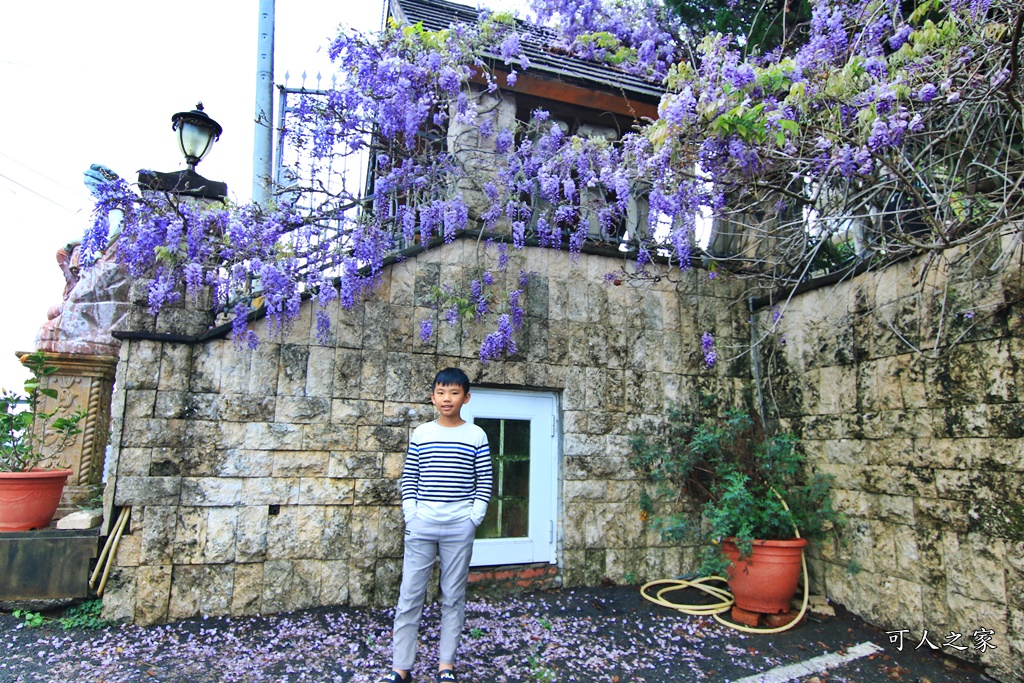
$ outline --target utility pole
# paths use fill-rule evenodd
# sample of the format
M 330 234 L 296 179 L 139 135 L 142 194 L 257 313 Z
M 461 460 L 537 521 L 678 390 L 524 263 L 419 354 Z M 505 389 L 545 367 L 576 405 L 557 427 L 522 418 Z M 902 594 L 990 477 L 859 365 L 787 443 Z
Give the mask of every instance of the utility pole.
M 263 206 L 270 197 L 273 182 L 272 175 L 274 126 L 273 103 L 275 8 L 275 0 L 259 0 L 259 15 L 257 57 L 257 80 L 256 87 L 252 201 Z

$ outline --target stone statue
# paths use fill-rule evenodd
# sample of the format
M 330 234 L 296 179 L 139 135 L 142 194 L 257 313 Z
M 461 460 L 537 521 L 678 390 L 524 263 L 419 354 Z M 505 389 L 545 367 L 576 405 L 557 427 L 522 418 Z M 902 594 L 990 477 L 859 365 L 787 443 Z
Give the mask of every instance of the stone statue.
M 82 272 L 80 268 L 81 243 L 73 242 L 58 250 L 56 257 L 66 281 L 62 303 L 48 310 L 48 319 L 37 333 L 36 348 L 47 352 L 113 356 L 118 355 L 120 344 L 111 334 L 127 316 L 129 311 L 129 277 L 113 259 L 117 243 L 113 240 L 105 252 L 93 266 Z M 118 178 L 117 174 L 105 166 L 94 164 L 85 173 L 85 184 L 95 196 L 98 185 Z

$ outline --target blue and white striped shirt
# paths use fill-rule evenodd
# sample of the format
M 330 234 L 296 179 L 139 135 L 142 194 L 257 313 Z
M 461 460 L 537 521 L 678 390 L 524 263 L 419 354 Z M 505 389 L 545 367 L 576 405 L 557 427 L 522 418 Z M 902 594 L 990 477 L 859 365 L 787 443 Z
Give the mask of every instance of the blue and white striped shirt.
M 444 427 L 433 421 L 416 427 L 411 436 L 401 483 L 403 509 L 414 503 L 417 516 L 439 524 L 471 518 L 479 525 L 490 499 L 493 485 L 492 466 L 487 436 L 480 427 L 467 422 L 457 427 Z

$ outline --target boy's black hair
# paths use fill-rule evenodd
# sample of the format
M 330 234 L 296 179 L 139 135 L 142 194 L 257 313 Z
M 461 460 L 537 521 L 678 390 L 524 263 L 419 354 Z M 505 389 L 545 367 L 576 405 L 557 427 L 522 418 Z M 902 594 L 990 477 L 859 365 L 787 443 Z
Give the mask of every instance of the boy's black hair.
M 467 395 L 470 391 L 470 380 L 464 371 L 458 368 L 449 367 L 444 369 L 437 373 L 431 391 L 439 385 L 449 386 L 454 385 L 459 385 Z

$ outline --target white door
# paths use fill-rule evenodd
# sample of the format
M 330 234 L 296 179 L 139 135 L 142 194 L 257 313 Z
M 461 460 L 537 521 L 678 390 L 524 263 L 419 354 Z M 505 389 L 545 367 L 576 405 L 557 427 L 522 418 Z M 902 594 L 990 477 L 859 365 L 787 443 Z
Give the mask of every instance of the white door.
M 558 475 L 557 400 L 553 393 L 472 388 L 470 401 L 462 410 L 463 418 L 480 426 L 487 433 L 494 469 L 494 486 L 487 515 L 477 531 L 472 560 L 473 567 L 556 561 L 556 534 Z

